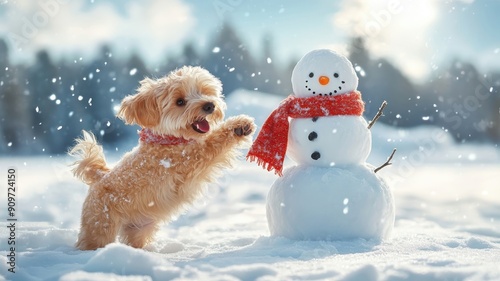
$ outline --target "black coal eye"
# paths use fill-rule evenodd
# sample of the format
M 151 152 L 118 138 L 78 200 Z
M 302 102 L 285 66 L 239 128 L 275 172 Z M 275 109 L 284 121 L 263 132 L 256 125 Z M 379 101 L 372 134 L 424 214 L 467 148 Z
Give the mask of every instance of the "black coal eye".
M 178 98 L 176 102 L 177 106 L 184 106 L 186 103 L 186 101 L 182 98 Z
M 309 72 L 309 76 L 311 79 L 314 75 L 314 73 L 312 71 L 310 74 Z
M 333 77 L 334 76 L 336 78 L 340 77 L 339 76 L 339 74 L 338 73 L 334 73 Z

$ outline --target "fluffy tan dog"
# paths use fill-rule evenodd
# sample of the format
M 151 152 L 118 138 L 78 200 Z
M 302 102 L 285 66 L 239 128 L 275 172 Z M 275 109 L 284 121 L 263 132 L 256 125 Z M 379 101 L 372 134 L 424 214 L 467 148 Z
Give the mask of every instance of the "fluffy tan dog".
M 76 146 L 70 151 L 70 155 L 78 157 L 73 170 L 75 176 L 90 186 L 88 194 L 83 206 L 81 221 L 81 228 L 76 247 L 82 250 L 93 250 L 114 242 L 118 234 L 123 243 L 138 248 L 142 248 L 151 241 L 161 222 L 169 219 L 184 206 L 192 202 L 201 192 L 204 185 L 214 181 L 221 169 L 229 167 L 237 155 L 237 148 L 251 141 L 251 134 L 256 130 L 252 118 L 242 115 L 230 118 L 223 122 L 226 105 L 222 98 L 222 83 L 203 68 L 185 66 L 158 80 L 143 79 L 136 95 L 126 97 L 122 102 L 118 115 L 128 124 L 139 124 L 142 128 L 139 145 L 129 152 L 112 168 L 107 166 L 102 148 L 96 141 L 93 135 L 84 131 L 84 137 L 77 140 Z

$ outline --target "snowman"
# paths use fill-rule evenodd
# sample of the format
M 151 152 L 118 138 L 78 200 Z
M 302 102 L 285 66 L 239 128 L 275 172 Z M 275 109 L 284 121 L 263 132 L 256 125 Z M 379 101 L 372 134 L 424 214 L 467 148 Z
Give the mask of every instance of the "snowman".
M 358 78 L 351 63 L 346 57 L 327 49 L 312 50 L 299 60 L 292 73 L 292 85 L 294 94 L 285 99 L 269 116 L 252 146 L 247 157 L 250 161 L 255 161 L 269 171 L 273 170 L 280 176 L 274 183 L 269 192 L 266 205 L 268 224 L 271 235 L 301 240 L 339 240 L 360 238 L 382 240 L 390 237 L 394 223 L 394 201 L 388 185 L 376 172 L 381 168 L 388 165 L 394 151 L 385 164 L 376 169 L 365 161 L 371 152 L 371 136 L 370 127 L 376 119 L 368 124 L 362 116 L 364 109 L 361 93 L 357 90 Z M 286 155 L 298 164 L 283 171 L 283 163 Z

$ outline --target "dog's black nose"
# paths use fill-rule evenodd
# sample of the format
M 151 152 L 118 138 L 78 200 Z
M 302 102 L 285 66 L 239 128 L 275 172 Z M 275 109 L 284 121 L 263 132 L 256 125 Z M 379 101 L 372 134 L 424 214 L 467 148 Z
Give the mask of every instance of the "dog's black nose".
M 215 107 L 214 103 L 210 102 L 207 103 L 202 107 L 205 112 L 209 114 L 213 113 L 213 112 L 215 108 Z

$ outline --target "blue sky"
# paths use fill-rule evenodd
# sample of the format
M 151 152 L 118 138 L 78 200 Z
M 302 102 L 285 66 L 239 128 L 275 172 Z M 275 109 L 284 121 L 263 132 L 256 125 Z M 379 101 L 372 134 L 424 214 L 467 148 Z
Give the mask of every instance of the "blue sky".
M 352 0 L 284 1 L 248 0 L 142 0 L 45 0 L 53 5 L 46 8 L 32 1 L 0 0 L 0 35 L 8 38 L 15 57 L 21 60 L 31 58 L 34 51 L 40 48 L 47 48 L 56 55 L 67 55 L 82 54 L 89 57 L 104 42 L 112 43 L 118 56 L 134 50 L 141 52 L 150 63 L 163 59 L 167 53 L 175 54 L 185 42 L 193 42 L 201 48 L 211 47 L 211 38 L 225 20 L 232 23 L 252 52 L 260 52 L 263 38 L 266 34 L 272 37 L 276 50 L 274 62 L 287 62 L 291 57 L 299 58 L 311 49 L 328 47 L 343 52 L 350 37 L 361 34 L 367 36 L 367 45 L 374 57 L 387 57 L 413 79 L 424 80 L 436 67 L 456 57 L 475 62 L 484 71 L 495 68 L 500 70 L 500 0 L 457 0 L 453 1 L 431 0 Z M 37 31 L 26 34 L 26 24 L 31 24 Z

